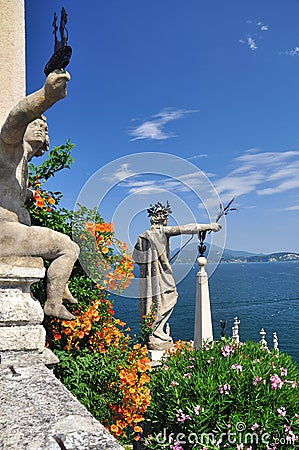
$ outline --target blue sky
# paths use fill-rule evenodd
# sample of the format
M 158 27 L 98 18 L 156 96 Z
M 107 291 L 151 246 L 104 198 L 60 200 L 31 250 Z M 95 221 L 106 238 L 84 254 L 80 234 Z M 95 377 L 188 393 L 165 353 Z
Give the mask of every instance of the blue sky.
M 137 206 L 128 219 L 131 228 L 129 234 L 132 241 L 149 225 L 145 209 L 151 203 L 171 197 L 174 211 L 173 223 L 190 219 L 180 202 L 189 208 L 198 222 L 208 221 L 206 210 L 193 193 L 201 190 L 201 177 L 189 176 L 183 187 L 181 174 L 173 181 L 174 161 L 179 156 L 194 166 L 194 174 L 203 172 L 215 187 L 223 203 L 235 195 L 238 211 L 228 216 L 226 231 L 226 247 L 256 252 L 299 251 L 298 227 L 299 223 L 299 2 L 295 0 L 254 0 L 249 2 L 214 0 L 162 0 L 158 1 L 122 0 L 87 0 L 83 2 L 26 0 L 27 93 L 32 92 L 44 83 L 43 68 L 53 51 L 52 22 L 54 10 L 59 14 L 62 5 L 68 12 L 69 43 L 73 48 L 73 56 L 68 69 L 71 75 L 67 97 L 47 112 L 52 145 L 60 145 L 69 137 L 76 145 L 73 155 L 76 160 L 71 170 L 57 175 L 48 185 L 50 189 L 64 192 L 64 205 L 72 209 L 83 186 L 97 170 L 123 157 L 111 166 L 110 187 L 100 206 L 100 211 L 107 220 L 114 218 L 119 224 L 119 235 L 126 223 L 115 216 L 120 204 L 132 203 Z M 134 154 L 149 152 L 139 169 L 134 168 Z M 217 214 L 218 202 L 207 206 L 212 220 Z M 147 173 L 148 161 L 157 161 L 156 173 Z M 93 194 L 98 202 L 97 185 Z M 202 192 L 203 202 L 210 203 Z M 169 154 L 169 160 L 159 154 Z

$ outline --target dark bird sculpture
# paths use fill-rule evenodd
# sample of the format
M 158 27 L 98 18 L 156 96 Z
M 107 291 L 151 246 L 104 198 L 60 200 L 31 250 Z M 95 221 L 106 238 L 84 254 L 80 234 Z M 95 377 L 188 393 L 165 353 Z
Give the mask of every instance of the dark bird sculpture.
M 67 21 L 67 14 L 65 8 L 62 8 L 61 12 L 61 16 L 59 29 L 60 33 L 60 42 L 57 38 L 57 29 L 58 31 L 57 23 L 57 16 L 54 12 L 54 19 L 52 24 L 53 28 L 54 40 L 54 52 L 52 56 L 44 68 L 44 72 L 47 77 L 51 72 L 57 69 L 63 69 L 69 64 L 72 53 L 72 48 L 67 45 L 68 36 L 68 32 L 66 27 Z

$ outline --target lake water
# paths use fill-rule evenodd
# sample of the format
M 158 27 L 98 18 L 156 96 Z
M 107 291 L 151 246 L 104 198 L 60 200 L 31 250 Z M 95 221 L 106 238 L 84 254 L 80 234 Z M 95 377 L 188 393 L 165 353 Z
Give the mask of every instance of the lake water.
M 227 320 L 227 336 L 231 336 L 231 329 L 236 315 L 240 319 L 239 332 L 242 341 L 249 339 L 255 341 L 260 340 L 259 330 L 263 327 L 267 333 L 266 338 L 269 348 L 272 348 L 273 334 L 276 330 L 279 341 L 279 348 L 290 355 L 299 363 L 299 262 L 277 262 L 273 263 L 221 263 L 209 279 L 210 295 L 213 324 L 214 338 L 218 339 L 221 333 L 220 320 Z M 193 268 L 190 272 L 178 285 L 179 298 L 169 322 L 173 339 L 192 340 L 193 336 L 196 280 L 198 266 Z M 133 333 L 138 334 L 138 299 L 119 297 L 114 301 L 115 316 L 126 322 L 131 328 Z M 182 263 L 181 271 L 185 270 Z

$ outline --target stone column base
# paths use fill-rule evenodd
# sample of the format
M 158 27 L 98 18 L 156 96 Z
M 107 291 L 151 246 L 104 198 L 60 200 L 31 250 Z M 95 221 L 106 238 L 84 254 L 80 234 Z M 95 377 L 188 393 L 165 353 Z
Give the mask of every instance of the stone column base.
M 54 364 L 57 359 L 51 351 L 45 348 L 45 330 L 42 324 L 44 314 L 40 304 L 33 296 L 30 289 L 31 284 L 40 280 L 45 274 L 45 270 L 42 258 L 30 257 L 8 257 L 4 258 L 0 258 L 0 353 L 2 364 L 10 365 L 16 363 L 20 366 L 32 365 L 34 360 L 48 364 Z

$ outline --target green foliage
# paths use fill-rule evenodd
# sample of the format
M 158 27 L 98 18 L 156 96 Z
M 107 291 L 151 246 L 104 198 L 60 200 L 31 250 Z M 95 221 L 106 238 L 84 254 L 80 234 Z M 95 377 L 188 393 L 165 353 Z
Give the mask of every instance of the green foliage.
M 111 411 L 109 407 L 111 403 L 115 404 L 121 400 L 121 392 L 116 389 L 111 389 L 111 383 L 117 383 L 118 379 L 118 369 L 119 359 L 123 357 L 117 349 L 104 353 L 92 352 L 85 348 L 79 352 L 57 351 L 55 352 L 60 361 L 55 373 L 63 382 L 64 384 L 97 419 L 106 425 L 111 425 Z
M 70 143 L 70 139 L 67 139 L 66 144 L 59 146 L 55 147 L 48 153 L 47 157 L 44 162 L 37 166 L 31 163 L 29 165 L 29 182 L 31 186 L 35 185 L 37 178 L 42 183 L 46 181 L 50 178 L 54 176 L 58 172 L 66 168 L 69 169 L 74 161 L 70 154 L 74 146 L 75 145 Z
M 130 329 L 124 329 L 126 324 L 115 318 L 109 296 L 104 287 L 111 289 L 115 286 L 120 290 L 124 288 L 132 276 L 133 263 L 125 245 L 113 237 L 113 224 L 106 224 L 96 209 L 90 210 L 84 207 L 79 207 L 78 211 L 74 212 L 58 206 L 63 194 L 59 192 L 48 192 L 41 188 L 42 184 L 59 171 L 70 166 L 73 160 L 70 154 L 73 145 L 68 140 L 64 146 L 56 147 L 50 151 L 46 160 L 39 166 L 35 167 L 30 163 L 30 188 L 33 194 L 33 201 L 28 205 L 33 225 L 47 227 L 70 236 L 80 243 L 81 251 L 81 262 L 88 269 L 92 279 L 87 276 L 77 260 L 69 281 L 69 288 L 74 297 L 78 300 L 78 304 L 68 305 L 68 309 L 77 317 L 71 321 L 64 321 L 54 318 L 45 317 L 44 324 L 47 334 L 47 345 L 58 355 L 60 362 L 55 369 L 55 374 L 89 411 L 107 427 L 116 437 L 124 442 L 132 440 L 128 437 L 141 428 L 137 425 L 143 420 L 143 415 L 150 397 L 146 384 L 149 380 L 144 373 L 149 370 L 148 360 L 145 356 L 147 349 L 135 344 L 126 333 Z M 32 286 L 33 294 L 43 305 L 46 295 L 45 279 Z M 123 378 L 119 377 L 123 370 Z
M 297 384 L 299 380 L 299 369 L 290 357 L 263 349 L 260 345 L 251 342 L 238 346 L 229 341 L 222 340 L 205 346 L 197 351 L 182 345 L 180 349 L 166 357 L 161 364 L 152 371 L 150 385 L 152 400 L 146 414 L 146 418 L 148 430 L 144 438 L 146 443 L 145 448 L 154 449 L 162 449 L 188 450 L 192 448 L 225 449 L 287 449 L 295 447 L 293 441 L 299 433 L 299 401 Z M 212 433 L 209 440 L 204 434 Z M 253 439 L 252 444 L 249 439 Z

